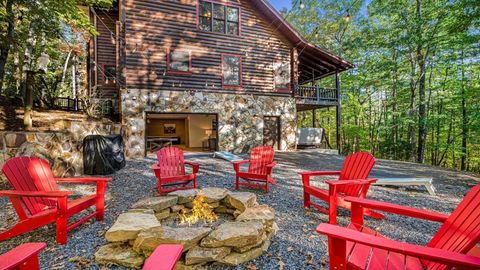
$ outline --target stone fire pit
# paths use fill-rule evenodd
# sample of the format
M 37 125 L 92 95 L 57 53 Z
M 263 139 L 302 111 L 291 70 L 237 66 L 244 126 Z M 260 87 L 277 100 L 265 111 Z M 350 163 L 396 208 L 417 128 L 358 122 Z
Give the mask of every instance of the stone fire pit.
M 184 253 L 174 269 L 198 269 L 207 264 L 212 263 L 234 266 L 238 265 L 258 257 L 269 248 L 271 237 L 277 232 L 278 228 L 275 222 L 275 214 L 273 209 L 266 205 L 258 205 L 256 201 L 256 195 L 249 192 L 231 192 L 225 189 L 217 188 L 205 188 L 200 190 L 196 189 L 173 192 L 166 196 L 145 198 L 135 203 L 129 211 L 120 215 L 115 223 L 105 234 L 108 244 L 99 248 L 95 255 L 96 261 L 101 264 L 115 264 L 135 268 L 139 268 L 143 265 L 144 261 L 154 250 L 158 245 L 179 243 L 184 246 Z M 192 203 L 197 196 L 202 196 L 204 200 L 218 217 L 216 221 L 210 223 L 203 221 L 191 225 L 179 223 L 181 214 L 189 214 L 192 210 Z

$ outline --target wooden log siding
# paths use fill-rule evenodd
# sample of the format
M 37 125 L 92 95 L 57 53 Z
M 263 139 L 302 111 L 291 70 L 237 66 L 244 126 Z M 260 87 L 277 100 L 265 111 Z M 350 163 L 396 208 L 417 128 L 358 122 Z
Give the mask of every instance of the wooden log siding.
M 240 36 L 197 30 L 197 0 L 191 0 L 124 0 L 125 22 L 126 55 L 125 64 L 125 70 L 126 84 L 128 88 L 176 90 L 233 91 L 222 87 L 221 82 L 222 71 L 221 66 L 221 53 L 237 54 L 242 56 L 242 89 L 237 91 L 280 93 L 274 89 L 273 63 L 280 61 L 290 62 L 292 45 L 279 33 L 275 31 L 276 25 L 268 22 L 257 12 L 247 0 L 227 2 L 240 8 Z M 166 69 L 166 53 L 168 48 L 190 50 L 192 59 L 192 74 L 188 76 L 182 75 L 178 76 L 167 74 Z
M 97 10 L 97 31 L 100 33 L 97 37 L 97 42 L 96 47 L 97 51 L 97 65 L 94 65 L 94 68 L 97 68 L 97 79 L 98 87 L 94 95 L 97 98 L 112 98 L 116 96 L 118 97 L 118 91 L 119 87 L 118 84 L 104 84 L 104 70 L 102 70 L 104 66 L 116 66 L 118 75 L 117 56 L 116 33 L 116 21 L 118 21 L 118 10 L 103 11 Z M 112 36 L 110 30 L 115 34 Z M 105 15 L 105 12 L 109 16 Z

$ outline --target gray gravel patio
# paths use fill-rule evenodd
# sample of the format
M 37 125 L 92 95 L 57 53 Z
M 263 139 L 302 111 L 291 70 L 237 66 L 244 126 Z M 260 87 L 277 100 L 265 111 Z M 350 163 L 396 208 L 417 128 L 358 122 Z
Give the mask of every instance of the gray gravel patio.
M 320 153 L 314 150 L 306 150 L 301 152 L 289 153 L 281 152 L 276 154 L 276 159 L 279 164 L 274 170 L 274 177 L 279 185 L 271 187 L 271 192 L 267 194 L 260 190 L 241 188 L 255 193 L 260 204 L 268 204 L 276 210 L 277 220 L 280 230 L 274 238 L 267 254 L 235 269 L 281 269 L 320 269 L 327 266 L 327 238 L 315 233 L 315 227 L 322 222 L 327 222 L 327 216 L 313 209 L 304 211 L 302 201 L 302 184 L 297 172 L 307 170 L 340 170 L 344 157 L 336 155 Z M 93 256 L 98 247 L 106 243 L 103 235 L 121 213 L 127 211 L 133 203 L 140 199 L 153 194 L 156 180 L 149 166 L 156 161 L 152 156 L 141 160 L 130 160 L 124 169 L 114 175 L 109 187 L 111 196 L 106 205 L 105 223 L 91 221 L 75 229 L 68 234 L 68 244 L 63 246 L 55 245 L 55 230 L 53 225 L 35 230 L 31 232 L 0 243 L 0 254 L 22 243 L 31 242 L 47 242 L 47 249 L 41 253 L 40 257 L 42 269 L 98 269 L 102 267 L 95 263 Z M 378 160 L 371 177 L 433 177 L 438 196 L 430 196 L 423 187 L 407 188 L 396 188 L 375 186 L 371 187 L 368 198 L 391 202 L 448 213 L 456 206 L 471 187 L 477 184 L 480 179 L 474 175 L 445 169 L 397 161 Z M 386 214 L 387 218 L 381 221 L 367 219 L 367 225 L 396 240 L 425 244 L 439 228 L 439 224 Z M 198 181 L 200 187 L 223 187 L 234 190 L 234 176 L 232 165 L 224 160 L 211 158 L 211 154 L 203 153 L 189 153 L 186 158 L 201 163 Z M 0 219 L 5 221 L 0 226 L 1 231 L 16 223 L 16 215 L 8 200 L 0 197 Z M 346 211 L 339 211 L 339 224 L 344 225 L 348 224 L 350 214 Z M 6 183 L 0 183 L 0 189 L 11 189 Z M 210 269 L 227 269 L 223 266 L 214 266 Z M 114 265 L 102 269 L 120 269 Z M 327 186 L 318 181 L 320 186 Z

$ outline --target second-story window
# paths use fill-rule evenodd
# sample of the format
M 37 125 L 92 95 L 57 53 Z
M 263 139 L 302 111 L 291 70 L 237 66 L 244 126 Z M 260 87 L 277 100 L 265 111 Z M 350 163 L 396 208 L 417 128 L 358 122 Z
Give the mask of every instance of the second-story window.
M 198 28 L 203 31 L 209 31 L 228 34 L 235 35 L 239 35 L 239 7 L 229 6 L 225 5 L 206 1 L 199 1 L 198 20 Z
M 167 52 L 167 72 L 173 74 L 191 74 L 191 56 L 190 51 L 178 49 L 168 49 Z
M 242 59 L 240 55 L 226 54 L 222 54 L 222 86 L 228 88 L 240 88 L 242 85 Z
M 280 90 L 289 90 L 290 88 L 290 80 L 291 76 L 290 71 L 290 66 L 289 62 L 285 61 L 281 62 L 274 62 L 273 64 L 274 80 L 275 89 Z
M 114 65 L 108 64 L 110 65 L 104 65 L 103 72 L 104 70 L 103 79 L 104 84 L 116 84 L 116 66 Z

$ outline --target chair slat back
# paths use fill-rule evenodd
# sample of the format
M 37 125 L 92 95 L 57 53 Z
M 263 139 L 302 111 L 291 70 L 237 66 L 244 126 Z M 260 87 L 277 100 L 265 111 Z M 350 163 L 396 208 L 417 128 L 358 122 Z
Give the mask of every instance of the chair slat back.
M 47 161 L 36 157 L 21 156 L 12 158 L 6 161 L 2 169 L 2 171 L 13 188 L 18 191 L 58 191 L 58 188 L 52 172 Z M 30 215 L 34 215 L 45 210 L 56 207 L 56 200 L 54 199 L 29 197 L 23 197 L 22 202 L 27 209 Z
M 471 189 L 460 203 L 428 244 L 427 246 L 465 254 L 471 250 L 480 240 L 480 184 Z M 432 262 L 424 262 L 428 269 L 447 269 L 447 266 Z
M 161 177 L 171 177 L 176 176 L 185 175 L 184 156 L 184 152 L 179 148 L 170 146 L 166 147 L 160 149 L 157 153 L 158 165 L 160 168 L 160 173 Z
M 346 180 L 367 179 L 371 171 L 375 164 L 375 158 L 370 153 L 366 152 L 357 152 L 348 156 L 345 160 L 338 180 Z M 360 191 L 362 187 L 359 185 L 351 185 L 340 187 L 338 190 L 343 193 L 350 196 L 358 196 Z
M 253 174 L 266 175 L 267 173 L 267 169 L 266 165 L 270 164 L 273 162 L 274 156 L 274 150 L 272 147 L 266 146 L 259 146 L 252 149 L 250 155 L 250 160 L 248 172 Z

